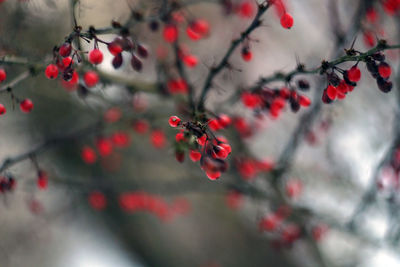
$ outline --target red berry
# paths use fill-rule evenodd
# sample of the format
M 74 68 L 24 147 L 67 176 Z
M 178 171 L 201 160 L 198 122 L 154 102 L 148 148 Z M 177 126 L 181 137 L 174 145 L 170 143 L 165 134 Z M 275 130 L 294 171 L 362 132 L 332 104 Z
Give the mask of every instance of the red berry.
M 150 136 L 152 145 L 156 148 L 163 148 L 165 146 L 166 142 L 166 138 L 164 132 L 160 130 L 153 130 L 153 131 Z
M 361 73 L 360 69 L 356 66 L 351 67 L 347 72 L 348 78 L 351 82 L 357 82 L 359 81 L 361 77 Z
M 367 9 L 366 14 L 367 21 L 371 23 L 375 23 L 377 21 L 378 17 L 377 10 L 372 7 L 371 7 Z
M 42 171 L 39 171 L 37 183 L 37 185 L 39 189 L 43 190 L 47 189 L 48 183 L 48 178 L 46 172 Z
M 137 133 L 142 134 L 146 133 L 149 127 L 149 125 L 147 121 L 143 120 L 136 120 L 138 121 L 134 122 L 133 127 L 134 129 Z
M 276 229 L 280 221 L 278 217 L 276 215 L 272 214 L 270 214 L 263 218 L 262 219 L 259 224 L 259 226 L 260 230 L 264 231 L 268 231 L 268 232 L 272 231 Z
M 109 123 L 112 123 L 118 121 L 122 117 L 122 113 L 120 109 L 118 107 L 114 107 L 107 110 L 104 115 L 104 120 Z
M 191 68 L 196 66 L 198 64 L 198 60 L 196 56 L 192 55 L 187 55 L 183 57 L 183 61 L 185 64 L 186 65 Z
M 91 51 L 90 50 L 89 56 L 89 60 L 91 63 L 96 65 L 101 63 L 103 60 L 103 54 L 100 50 L 96 48 Z
M 253 3 L 253 1 L 244 1 L 239 6 L 239 8 L 238 12 L 241 17 L 246 18 L 250 18 L 254 15 L 255 11 L 255 7 Z
M 98 151 L 101 156 L 107 156 L 111 154 L 112 152 L 112 143 L 109 139 L 105 138 L 99 138 L 96 142 L 96 146 Z
M 6 113 L 6 109 L 4 105 L 2 104 L 0 104 L 0 115 L 4 115 Z
M 58 70 L 57 66 L 53 64 L 49 64 L 46 68 L 45 70 L 45 74 L 48 79 L 55 79 L 58 75 Z
M 25 99 L 20 102 L 20 108 L 22 112 L 27 113 L 31 112 L 31 111 L 33 108 L 33 102 L 29 99 Z
M 235 190 L 233 190 L 229 192 L 228 193 L 226 196 L 226 202 L 229 208 L 235 210 L 239 208 L 241 204 L 243 199 L 243 195 L 239 192 Z
M 284 13 L 281 17 L 280 22 L 282 27 L 288 29 L 289 29 L 293 26 L 294 20 L 293 22 L 293 17 L 288 13 Z
M 329 85 L 326 90 L 327 96 L 328 96 L 330 100 L 335 100 L 335 99 L 337 95 L 337 88 L 331 85 Z
M 6 78 L 6 73 L 4 69 L 0 69 L 0 82 L 3 82 Z
M 199 161 L 201 158 L 201 153 L 198 151 L 194 150 L 190 150 L 190 152 L 189 156 L 192 161 L 195 162 Z
M 75 71 L 73 71 L 72 76 L 72 78 L 68 81 L 63 80 L 61 81 L 63 86 L 66 90 L 71 91 L 75 90 L 79 80 L 79 76 L 77 72 Z
M 241 53 L 243 60 L 248 61 L 246 62 L 251 61 L 252 57 L 252 53 L 248 47 L 244 47 L 241 52 Z
M 117 147 L 123 148 L 128 146 L 130 142 L 130 138 L 129 135 L 124 132 L 120 131 L 121 132 L 117 132 L 113 134 L 112 133 L 111 139 L 113 144 Z
M 311 100 L 307 97 L 303 95 L 299 95 L 298 101 L 299 99 L 299 104 L 304 107 L 307 107 L 311 105 Z
M 286 184 L 286 194 L 291 198 L 295 198 L 299 196 L 301 194 L 302 190 L 302 184 L 300 180 L 298 180 L 292 179 L 294 180 L 289 180 Z
M 84 81 L 87 86 L 87 87 L 91 87 L 95 86 L 98 82 L 99 81 L 99 77 L 97 73 L 94 71 L 87 71 L 84 75 Z
M 390 77 L 391 73 L 391 67 L 385 62 L 381 62 L 378 67 L 378 71 L 381 77 L 386 79 Z
M 169 125 L 172 127 L 177 127 L 179 125 L 181 121 L 179 117 L 175 116 L 171 116 L 169 119 Z
M 188 88 L 187 84 L 185 80 L 181 78 L 177 78 L 179 79 L 171 80 L 167 83 L 167 85 L 168 89 L 171 94 L 182 93 L 187 93 Z
M 202 136 L 197 138 L 197 142 L 200 146 L 204 146 L 207 140 L 207 136 L 208 135 L 204 134 Z
M 222 128 L 218 120 L 219 119 L 210 119 L 208 123 L 209 128 L 213 131 L 217 131 L 221 129 Z
M 192 21 L 192 26 L 193 30 L 199 34 L 203 35 L 207 35 L 209 33 L 209 29 L 210 27 L 208 21 L 207 21 L 203 19 L 198 19 L 193 22 Z
M 206 172 L 207 177 L 211 180 L 216 180 L 220 177 L 221 173 L 217 171 L 213 172 L 209 171 Z
M 95 152 L 91 147 L 87 146 L 86 146 L 84 147 L 83 147 L 81 152 L 81 156 L 83 160 L 86 164 L 92 164 L 96 162 L 97 158 L 97 156 Z
M 185 139 L 184 133 L 182 132 L 180 132 L 176 134 L 175 137 L 176 142 L 184 141 Z
M 194 41 L 196 41 L 200 39 L 201 39 L 201 34 L 200 34 L 193 29 L 192 25 L 188 25 L 186 29 L 186 33 L 189 38 Z
M 218 122 L 221 127 L 225 128 L 230 125 L 232 121 L 230 117 L 228 115 L 224 114 L 220 114 L 218 117 Z
M 115 56 L 116 56 L 122 52 L 123 50 L 122 46 L 118 43 L 119 42 L 114 41 L 110 43 L 109 43 L 107 47 L 111 54 Z
M 60 47 L 59 52 L 60 56 L 63 57 L 67 57 L 71 54 L 72 48 L 71 43 L 67 42 L 66 42 Z
M 258 107 L 261 103 L 261 101 L 260 97 L 256 94 L 255 94 L 248 92 L 244 92 L 243 94 L 242 92 L 241 98 L 242 102 L 246 107 L 250 108 L 254 108 Z
M 107 204 L 107 201 L 103 193 L 98 191 L 94 191 L 89 194 L 88 201 L 91 207 L 96 210 L 104 210 Z
M 172 43 L 176 41 L 178 37 L 178 30 L 176 26 L 177 25 L 172 24 L 168 24 L 164 26 L 163 34 L 164 40 L 169 43 Z

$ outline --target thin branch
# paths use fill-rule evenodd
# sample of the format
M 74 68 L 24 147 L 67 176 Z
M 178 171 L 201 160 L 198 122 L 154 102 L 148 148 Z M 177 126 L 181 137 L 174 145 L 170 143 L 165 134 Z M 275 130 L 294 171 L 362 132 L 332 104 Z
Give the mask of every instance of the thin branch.
M 204 102 L 209 91 L 211 89 L 214 78 L 225 68 L 229 65 L 229 60 L 231 56 L 234 51 L 243 41 L 247 39 L 250 34 L 251 33 L 260 26 L 262 22 L 260 18 L 267 11 L 271 5 L 270 0 L 266 5 L 262 5 L 258 7 L 257 13 L 254 19 L 248 28 L 243 32 L 242 32 L 240 37 L 232 41 L 230 46 L 218 65 L 211 68 L 208 74 L 203 87 L 200 97 L 198 105 L 198 110 L 204 110 Z

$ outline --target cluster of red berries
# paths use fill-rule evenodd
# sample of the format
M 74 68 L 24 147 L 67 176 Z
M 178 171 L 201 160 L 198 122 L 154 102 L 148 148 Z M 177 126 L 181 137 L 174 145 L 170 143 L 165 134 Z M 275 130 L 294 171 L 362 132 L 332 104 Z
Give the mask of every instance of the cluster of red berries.
M 115 69 L 117 69 L 121 66 L 123 62 L 123 58 L 122 53 L 123 51 L 127 52 L 131 54 L 131 58 L 130 63 L 133 69 L 138 72 L 142 70 L 143 66 L 141 59 L 147 58 L 149 54 L 147 48 L 141 44 L 135 43 L 132 39 L 125 35 L 115 38 L 112 42 L 108 43 L 107 47 L 110 52 L 114 57 L 112 61 L 112 64 Z
M 194 162 L 200 161 L 201 168 L 205 171 L 209 179 L 214 180 L 218 179 L 220 177 L 221 173 L 227 171 L 228 165 L 225 160 L 231 152 L 231 147 L 223 136 L 215 137 L 211 129 L 210 122 L 214 130 L 215 129 L 221 127 L 221 123 L 227 123 L 226 116 L 230 122 L 229 116 L 224 115 L 225 119 L 213 119 L 208 121 L 208 123 L 194 122 L 182 122 L 181 119 L 176 116 L 171 116 L 169 119 L 169 123 L 171 127 L 181 127 L 181 130 L 175 135 L 176 145 L 175 152 L 176 158 L 179 162 L 183 162 L 185 153 L 185 151 L 189 150 L 189 157 Z
M 287 102 L 290 104 L 290 107 L 293 112 L 297 112 L 301 106 L 306 107 L 311 106 L 311 100 L 306 96 L 299 93 L 293 88 L 290 89 L 286 87 L 279 89 L 272 89 L 265 87 L 253 92 L 244 91 L 241 95 L 241 99 L 243 104 L 247 107 L 252 109 L 257 112 L 267 110 L 273 118 L 278 118 L 285 107 Z M 308 86 L 308 84 L 302 83 L 301 86 Z
M 130 137 L 127 133 L 120 131 L 116 131 L 111 136 L 107 137 L 102 136 L 97 138 L 95 144 L 97 151 L 91 147 L 86 145 L 82 148 L 81 153 L 82 160 L 87 164 L 94 164 L 97 160 L 97 153 L 102 157 L 106 157 L 110 156 L 115 148 L 126 148 L 130 143 Z
M 11 191 L 15 189 L 16 185 L 16 180 L 9 174 L 5 175 L 7 176 L 1 176 L 0 179 L 0 193 L 10 192 Z
M 349 69 L 347 70 L 342 70 L 337 67 L 333 67 L 331 71 L 326 73 L 328 82 L 328 86 L 324 91 L 322 97 L 322 101 L 327 104 L 330 103 L 336 99 L 343 100 L 349 92 L 353 91 L 354 87 L 356 87 L 361 78 L 361 72 L 358 66 L 358 62 Z M 343 79 L 340 79 L 339 75 L 336 74 L 335 70 L 341 72 Z M 324 61 L 323 64 L 324 66 Z
M 210 28 L 209 24 L 206 20 L 202 19 L 193 19 L 187 23 L 186 28 L 186 33 L 190 40 L 195 41 L 201 40 L 209 35 Z M 178 39 L 179 35 L 179 30 L 178 25 L 184 21 L 184 15 L 179 12 L 174 12 L 171 17 L 169 21 L 165 25 L 163 31 L 163 36 L 164 40 L 168 43 L 174 43 Z
M 389 64 L 385 62 L 385 55 L 382 53 L 376 53 L 376 54 L 366 58 L 366 65 L 368 70 L 372 76 L 374 78 L 375 78 L 379 89 L 383 92 L 386 93 L 390 92 L 392 88 L 392 82 L 388 80 L 390 78 L 391 74 L 391 68 Z
M 291 208 L 288 206 L 280 206 L 276 211 L 268 214 L 262 218 L 259 222 L 259 227 L 260 231 L 264 231 L 270 233 L 274 239 L 273 244 L 280 248 L 285 247 L 289 247 L 296 241 L 300 239 L 303 233 L 300 227 L 296 224 L 289 222 L 284 222 L 291 214 Z
M 187 200 L 183 198 L 177 199 L 171 204 L 169 204 L 163 199 L 161 197 L 144 192 L 127 192 L 129 193 L 124 193 L 119 196 L 119 203 L 121 207 L 124 211 L 133 213 L 134 212 L 146 211 L 157 216 L 160 220 L 164 221 L 171 220 L 173 216 L 178 214 L 183 215 L 188 213 L 190 209 L 190 204 Z

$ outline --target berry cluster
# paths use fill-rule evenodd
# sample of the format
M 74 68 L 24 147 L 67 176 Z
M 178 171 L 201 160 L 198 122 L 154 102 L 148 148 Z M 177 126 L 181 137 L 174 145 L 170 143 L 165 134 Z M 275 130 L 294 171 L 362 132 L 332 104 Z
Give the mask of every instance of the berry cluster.
M 161 197 L 143 192 L 128 192 L 120 195 L 119 198 L 119 203 L 121 207 L 124 211 L 134 213 L 132 212 L 146 211 L 157 216 L 161 221 L 171 220 L 175 215 L 179 214 L 183 215 L 189 212 L 190 208 L 190 204 L 187 200 L 183 198 L 177 199 L 171 204 L 169 204 L 164 200 Z
M 228 126 L 230 122 L 230 119 L 226 114 L 215 119 L 211 119 L 207 123 L 197 122 L 182 122 L 181 119 L 176 116 L 171 116 L 169 119 L 169 123 L 171 127 L 180 127 L 181 129 L 175 136 L 176 143 L 175 146 L 175 152 L 176 158 L 179 162 L 183 162 L 185 151 L 189 150 L 189 157 L 193 162 L 200 161 L 201 168 L 205 171 L 209 179 L 214 180 L 218 179 L 220 177 L 221 173 L 227 171 L 228 165 L 225 160 L 231 152 L 231 147 L 223 136 L 216 137 L 211 129 L 218 130 Z
M 288 102 L 290 105 L 290 109 L 294 112 L 298 112 L 301 106 L 306 107 L 311 106 L 311 101 L 308 97 L 304 95 L 299 93 L 294 87 L 283 87 L 280 89 L 272 89 L 265 87 L 252 92 L 245 91 L 241 95 L 241 99 L 243 104 L 247 107 L 257 112 L 268 111 L 270 115 L 274 118 L 278 118 Z M 304 82 L 299 82 L 299 87 L 304 90 L 307 90 L 309 87 L 308 83 Z
M 367 57 L 366 61 L 366 65 L 368 70 L 372 76 L 374 78 L 375 78 L 379 89 L 383 92 L 386 93 L 390 92 L 392 88 L 392 82 L 388 80 L 390 78 L 391 74 L 391 69 L 390 65 L 385 62 L 385 57 L 383 53 L 377 53 L 369 57 Z

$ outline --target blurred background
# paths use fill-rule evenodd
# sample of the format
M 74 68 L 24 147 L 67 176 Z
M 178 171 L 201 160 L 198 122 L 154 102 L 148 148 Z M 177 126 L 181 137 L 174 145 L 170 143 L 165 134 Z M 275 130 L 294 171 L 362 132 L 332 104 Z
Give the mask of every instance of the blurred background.
M 232 127 L 222 131 L 232 146 L 230 169 L 216 181 L 209 180 L 198 164 L 191 162 L 187 156 L 183 163 L 176 162 L 174 150 L 174 136 L 177 131 L 168 126 L 168 116 L 179 115 L 186 101 L 179 96 L 166 96 L 155 91 L 160 82 L 159 61 L 175 75 L 173 48 L 162 40 L 162 21 L 158 30 L 150 30 L 148 21 L 132 24 L 130 28 L 133 39 L 143 44 L 150 52 L 141 72 L 132 71 L 128 53 L 121 68 L 115 70 L 111 63 L 113 57 L 100 42 L 99 47 L 104 53 L 104 61 L 97 68 L 103 82 L 87 92 L 66 90 L 60 80 L 47 80 L 42 70 L 12 87 L 16 98 L 30 98 L 34 103 L 33 112 L 23 114 L 7 93 L 0 93 L 0 102 L 6 106 L 8 112 L 0 118 L 0 162 L 33 149 L 47 140 L 95 125 L 109 109 L 118 106 L 123 114 L 121 120 L 48 147 L 36 155 L 9 167 L 1 175 L 11 175 L 18 181 L 15 190 L 0 194 L 0 266 L 104 267 L 113 266 L 365 266 L 400 266 L 399 255 L 398 198 L 395 174 L 385 168 L 396 148 L 398 109 L 396 74 L 398 62 L 398 49 L 385 52 L 387 61 L 392 67 L 393 91 L 387 94 L 380 92 L 364 64 L 360 64 L 362 78 L 355 90 L 342 101 L 323 106 L 291 155 L 290 164 L 277 186 L 283 191 L 294 181 L 300 184 L 301 194 L 281 200 L 271 188 L 269 172 L 261 172 L 244 180 L 234 158 L 278 161 L 297 131 L 300 120 L 314 107 L 302 108 L 296 114 L 287 109 L 277 121 L 266 115 L 256 116 L 239 101 L 231 103 L 237 92 L 253 85 L 260 77 L 293 70 L 300 61 L 308 68 L 318 67 L 323 59 L 329 60 L 343 54 L 343 47 L 336 47 L 335 29 L 341 28 L 345 32 L 356 24 L 354 20 L 359 8 L 374 4 L 380 22 L 370 26 L 362 15 L 358 31 L 347 36 L 347 49 L 357 35 L 353 48 L 363 52 L 371 48 L 365 42 L 365 32 L 370 30 L 391 44 L 399 44 L 398 15 L 388 16 L 379 1 L 349 0 L 287 0 L 287 8 L 296 22 L 291 30 L 282 29 L 275 11 L 269 10 L 262 17 L 262 25 L 251 34 L 249 41 L 253 55 L 251 62 L 244 62 L 238 48 L 232 55 L 229 68 L 217 77 L 205 105 L 210 111 L 244 118 L 251 125 L 252 136 L 240 139 Z M 5 0 L 0 5 L 0 57 L 11 56 L 26 59 L 29 63 L 46 65 L 52 62 L 53 47 L 61 45 L 74 28 L 73 13 L 85 32 L 92 24 L 96 29 L 109 28 L 112 20 L 122 23 L 131 19 L 134 10 L 152 18 L 164 1 L 116 0 Z M 179 41 L 200 60 L 196 68 L 186 70 L 198 96 L 210 67 L 221 60 L 232 40 L 248 27 L 252 19 L 226 13 L 220 1 L 182 1 L 185 18 L 202 18 L 210 23 L 210 35 L 196 43 L 185 36 L 183 26 Z M 287 246 L 278 242 L 280 234 L 260 231 L 259 223 L 262 218 L 282 207 L 290 207 L 296 215 L 284 224 L 300 224 L 302 231 L 313 233 L 317 225 L 323 234 L 304 236 Z M 96 137 L 110 135 L 117 131 L 126 131 L 130 140 L 129 146 L 123 149 L 116 148 L 109 157 L 100 157 L 94 165 L 85 164 L 80 157 L 83 145 L 93 145 Z M 121 195 L 128 192 L 147 192 L 174 210 L 174 215 L 166 218 L 150 212 L 130 212 L 121 205 Z M 311 90 L 303 94 L 318 102 L 326 85 L 325 77 L 303 76 L 311 83 Z M 152 146 L 151 129 L 162 129 L 166 135 L 166 146 L 161 149 Z M 7 82 L 27 70 L 27 64 L 4 64 L 7 74 Z M 48 187 L 45 191 L 37 187 L 37 165 L 48 174 Z M 145 119 L 152 128 L 142 135 L 131 124 Z M 102 192 L 107 200 L 106 208 L 99 208 L 97 199 L 93 202 L 93 192 Z M 81 40 L 82 51 L 90 51 L 94 44 Z M 103 41 L 112 41 L 116 34 L 98 35 Z M 332 20 L 333 9 L 337 11 L 336 24 Z M 344 63 L 341 67 L 348 68 L 353 63 Z M 279 82 L 270 86 L 284 86 Z M 239 6 L 242 1 L 232 1 Z

